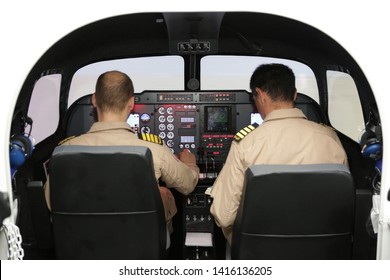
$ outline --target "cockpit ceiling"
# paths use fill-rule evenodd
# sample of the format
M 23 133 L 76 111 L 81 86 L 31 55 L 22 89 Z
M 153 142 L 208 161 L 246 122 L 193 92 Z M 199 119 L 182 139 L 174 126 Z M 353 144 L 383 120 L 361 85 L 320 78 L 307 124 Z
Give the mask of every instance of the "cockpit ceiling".
M 256 55 L 282 57 L 299 60 L 309 64 L 312 60 L 321 61 L 328 60 L 327 64 L 344 65 L 343 61 L 350 61 L 349 55 L 341 46 L 328 36 L 315 28 L 294 20 L 273 15 L 259 13 L 233 12 L 220 13 L 210 12 L 206 13 L 153 13 L 133 14 L 118 16 L 101 20 L 77 29 L 60 40 L 48 51 L 41 62 L 47 64 L 55 62 L 58 68 L 61 64 L 76 63 L 81 63 L 85 64 L 100 60 L 153 55 L 186 54 L 180 51 L 179 43 L 210 42 L 208 51 L 202 50 L 191 54 L 204 55 L 213 54 Z
M 337 70 L 348 73 L 359 81 L 359 94 L 363 93 L 362 99 L 364 103 L 373 104 L 374 98 L 368 82 L 359 66 L 344 48 L 329 36 L 318 29 L 296 20 L 270 14 L 246 12 L 189 12 L 185 13 L 149 13 L 129 14 L 103 19 L 78 28 L 61 39 L 47 50 L 37 62 L 29 74 L 20 93 L 16 111 L 26 111 L 32 85 L 43 75 L 61 72 L 63 80 L 63 98 L 66 98 L 67 88 L 74 73 L 83 66 L 101 61 L 135 57 L 174 55 L 182 55 L 186 64 L 186 69 L 199 69 L 199 65 L 195 66 L 203 55 L 232 55 L 259 56 L 277 58 L 283 58 L 302 62 L 312 69 L 318 80 L 320 91 L 325 94 L 326 90 L 324 82 L 326 69 Z M 322 100 L 326 102 L 326 97 L 323 93 Z M 191 47 L 196 51 L 187 51 Z

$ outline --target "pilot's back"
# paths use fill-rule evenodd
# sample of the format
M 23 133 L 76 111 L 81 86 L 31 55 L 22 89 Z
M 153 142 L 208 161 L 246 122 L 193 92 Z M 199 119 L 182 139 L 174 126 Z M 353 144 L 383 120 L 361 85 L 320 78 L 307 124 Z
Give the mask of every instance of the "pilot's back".
M 184 194 L 190 193 L 194 188 L 197 182 L 198 176 L 198 168 L 196 165 L 192 166 L 188 166 L 180 161 L 162 141 L 158 136 L 151 134 L 135 134 L 126 122 L 95 122 L 87 133 L 77 136 L 66 141 L 61 145 L 75 145 L 98 146 L 143 146 L 147 147 L 151 150 L 153 157 L 154 169 L 155 175 L 157 180 L 161 179 L 165 182 L 167 186 L 176 188 L 180 192 Z
M 243 158 L 249 165 L 256 164 L 305 164 L 328 163 L 336 163 L 347 164 L 345 152 L 335 132 L 329 127 L 307 120 L 302 112 L 298 109 L 284 109 L 282 110 L 275 110 L 267 116 L 262 125 L 256 129 L 243 139 L 237 143 L 237 147 L 243 154 Z
M 76 145 L 99 146 L 122 146 L 130 145 L 137 146 L 145 146 L 151 149 L 153 154 L 157 153 L 159 151 L 163 148 L 163 144 L 160 138 L 152 134 L 140 136 L 133 132 L 128 124 L 124 122 L 95 122 L 92 126 L 88 132 L 82 135 L 75 137 L 64 142 L 63 145 Z

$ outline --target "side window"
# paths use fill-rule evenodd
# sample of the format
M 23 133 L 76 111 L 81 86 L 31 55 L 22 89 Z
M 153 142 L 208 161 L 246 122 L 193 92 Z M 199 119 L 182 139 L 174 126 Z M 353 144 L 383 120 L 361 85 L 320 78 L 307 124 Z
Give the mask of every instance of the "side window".
M 58 126 L 59 118 L 59 102 L 61 79 L 61 74 L 54 74 L 52 75 L 48 75 L 41 78 L 37 81 L 34 87 L 28 111 L 28 116 L 32 118 L 33 122 L 31 134 L 35 141 L 35 145 L 55 132 Z
M 357 142 L 359 142 L 362 133 L 364 129 L 364 119 L 361 105 L 356 85 L 354 81 L 350 75 L 342 72 L 334 71 L 327 71 L 327 77 L 329 100 L 329 116 L 332 126 L 341 132 Z

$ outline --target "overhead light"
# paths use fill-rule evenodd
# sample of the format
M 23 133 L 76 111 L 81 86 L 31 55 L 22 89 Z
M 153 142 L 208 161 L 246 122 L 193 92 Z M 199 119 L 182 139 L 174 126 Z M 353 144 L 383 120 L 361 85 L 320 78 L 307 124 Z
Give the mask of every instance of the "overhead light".
M 209 52 L 210 50 L 210 42 L 206 41 L 202 42 L 195 41 L 197 42 L 189 41 L 191 42 L 179 42 L 178 45 L 178 51 L 184 53 L 196 53 Z

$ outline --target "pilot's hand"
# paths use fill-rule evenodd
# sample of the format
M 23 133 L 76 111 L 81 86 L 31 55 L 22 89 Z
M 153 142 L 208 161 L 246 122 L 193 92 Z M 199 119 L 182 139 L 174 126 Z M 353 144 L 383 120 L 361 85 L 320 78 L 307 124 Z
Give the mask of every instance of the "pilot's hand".
M 188 149 L 184 149 L 183 151 L 179 153 L 178 157 L 180 161 L 181 161 L 187 165 L 191 166 L 196 165 L 196 158 L 194 154 L 189 150 Z

